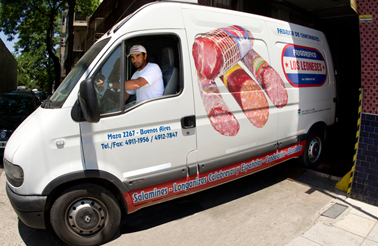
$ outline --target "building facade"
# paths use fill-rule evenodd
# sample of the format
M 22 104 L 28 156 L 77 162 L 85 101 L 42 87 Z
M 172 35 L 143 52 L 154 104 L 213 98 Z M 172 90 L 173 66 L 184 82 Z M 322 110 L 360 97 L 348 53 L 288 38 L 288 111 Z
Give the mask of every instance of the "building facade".
M 359 140 L 358 145 L 357 161 L 355 167 L 351 189 L 351 197 L 374 205 L 378 205 L 378 14 L 378 1 L 368 0 L 358 0 L 357 5 L 359 21 L 361 52 L 361 85 L 363 90 L 362 97 L 362 109 Z
M 14 57 L 11 53 L 6 47 L 2 40 L 0 38 L 0 93 L 3 92 L 8 92 L 12 90 L 16 90 L 17 88 L 17 67 L 18 67 L 16 59 Z
M 73 67 L 79 59 L 83 56 L 87 49 L 86 45 L 87 39 L 88 25 L 88 21 L 86 16 L 82 16 L 81 12 L 74 13 L 73 32 L 74 37 L 73 52 Z M 60 52 L 61 62 L 60 60 L 61 68 L 61 77 L 63 78 L 67 75 L 66 70 L 66 62 L 68 54 L 68 23 L 69 23 L 68 16 L 68 10 L 65 10 L 62 15 L 62 28 L 60 48 Z

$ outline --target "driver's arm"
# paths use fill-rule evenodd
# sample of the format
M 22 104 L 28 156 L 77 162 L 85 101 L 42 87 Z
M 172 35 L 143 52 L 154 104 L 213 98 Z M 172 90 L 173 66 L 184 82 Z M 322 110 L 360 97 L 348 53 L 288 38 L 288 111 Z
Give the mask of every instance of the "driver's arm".
M 140 88 L 148 83 L 147 80 L 142 77 L 137 78 L 139 79 L 133 79 L 125 81 L 125 90 L 132 90 Z

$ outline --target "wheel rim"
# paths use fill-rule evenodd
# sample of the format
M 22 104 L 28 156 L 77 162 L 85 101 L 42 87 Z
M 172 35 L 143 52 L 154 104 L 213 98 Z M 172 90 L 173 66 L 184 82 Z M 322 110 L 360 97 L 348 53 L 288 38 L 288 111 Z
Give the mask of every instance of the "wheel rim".
M 99 201 L 92 199 L 80 199 L 72 204 L 67 211 L 67 222 L 70 229 L 74 232 L 81 235 L 91 235 L 96 233 L 102 229 L 105 223 L 106 219 L 106 211 L 103 205 Z
M 308 156 L 310 161 L 312 162 L 316 162 L 320 156 L 320 155 L 322 148 L 321 142 L 319 138 L 315 138 L 313 139 L 312 139 L 309 145 L 308 152 Z

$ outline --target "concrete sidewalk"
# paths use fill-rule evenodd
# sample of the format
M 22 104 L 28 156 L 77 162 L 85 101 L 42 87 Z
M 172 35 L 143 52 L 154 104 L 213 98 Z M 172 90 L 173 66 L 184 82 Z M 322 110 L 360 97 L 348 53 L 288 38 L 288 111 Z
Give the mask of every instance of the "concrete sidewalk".
M 338 196 L 326 207 L 323 210 L 319 211 L 319 217 L 313 225 L 300 236 L 296 238 L 286 245 L 289 246 L 317 246 L 321 245 L 328 246 L 378 246 L 378 207 L 374 206 L 355 200 L 348 198 L 346 199 L 341 196 Z

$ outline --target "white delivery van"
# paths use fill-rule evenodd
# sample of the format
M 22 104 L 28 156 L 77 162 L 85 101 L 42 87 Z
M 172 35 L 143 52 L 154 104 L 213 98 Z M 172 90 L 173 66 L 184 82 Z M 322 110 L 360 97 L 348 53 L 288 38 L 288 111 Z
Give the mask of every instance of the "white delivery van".
M 306 167 L 315 165 L 321 156 L 327 128 L 335 122 L 335 78 L 330 51 L 324 33 L 309 28 L 269 18 L 229 10 L 175 2 L 153 2 L 142 7 L 118 23 L 90 48 L 52 96 L 17 128 L 8 142 L 4 153 L 4 163 L 7 179 L 7 194 L 19 218 L 29 227 L 44 229 L 49 223 L 60 238 L 69 245 L 92 245 L 104 243 L 112 237 L 119 227 L 122 213 L 129 214 L 141 208 L 213 187 L 267 168 L 292 158 L 299 158 Z M 128 55 L 133 44 L 141 44 L 146 48 L 148 61 L 159 65 L 164 75 L 165 95 L 147 100 L 130 99 L 125 102 L 125 81 L 129 79 L 135 70 Z

